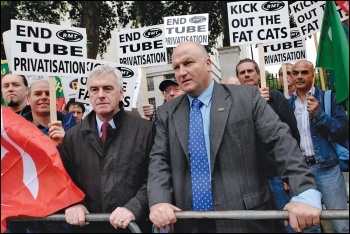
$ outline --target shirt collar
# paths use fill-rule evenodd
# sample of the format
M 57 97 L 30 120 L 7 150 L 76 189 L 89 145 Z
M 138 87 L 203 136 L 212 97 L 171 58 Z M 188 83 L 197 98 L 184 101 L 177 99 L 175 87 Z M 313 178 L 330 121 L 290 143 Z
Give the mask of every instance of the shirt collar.
M 315 88 L 313 85 L 311 88 L 307 93 L 311 93 L 314 97 L 315 90 Z M 296 90 L 292 93 L 297 97 L 298 97 L 297 92 L 297 90 Z
M 205 91 L 201 93 L 197 98 L 198 99 L 206 106 L 208 107 L 211 100 L 212 95 L 214 86 L 214 80 L 213 78 L 210 84 Z M 187 96 L 190 102 L 190 106 L 192 106 L 192 102 L 194 98 L 187 94 Z
M 104 122 L 97 117 L 97 116 L 96 114 L 97 127 L 99 131 L 100 132 L 102 125 Z M 112 118 L 109 122 L 110 125 L 113 129 L 116 128 L 114 122 Z

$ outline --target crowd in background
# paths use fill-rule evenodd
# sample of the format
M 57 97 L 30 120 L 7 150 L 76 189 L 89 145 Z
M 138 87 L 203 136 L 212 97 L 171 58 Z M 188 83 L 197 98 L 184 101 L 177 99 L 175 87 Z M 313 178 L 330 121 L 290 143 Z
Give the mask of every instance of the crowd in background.
M 260 68 L 253 59 L 243 59 L 236 65 L 236 74 L 226 80 L 226 84 L 220 84 L 211 77 L 211 60 L 203 46 L 194 42 L 182 42 L 173 50 L 172 61 L 175 77 L 161 82 L 159 89 L 164 97 L 164 103 L 155 111 L 153 105 L 147 104 L 143 106 L 143 113 L 146 119 L 124 110 L 123 101 L 124 92 L 121 73 L 116 69 L 104 64 L 93 69 L 87 79 L 90 102 L 93 109 L 83 120 L 84 104 L 71 100 L 67 103 L 63 112 L 57 111 L 57 121 L 50 122 L 50 104 L 49 83 L 45 81 L 34 82 L 29 88 L 26 78 L 21 75 L 9 73 L 1 78 L 2 94 L 9 108 L 35 125 L 56 143 L 66 170 L 74 182 L 85 194 L 84 200 L 58 212 L 65 214 L 66 222 L 8 222 L 6 232 L 128 232 L 129 222 L 136 222 L 143 232 L 152 232 L 155 226 L 166 232 L 218 232 L 304 232 L 319 233 L 324 231 L 320 222 L 320 216 L 323 205 L 328 209 L 348 209 L 346 183 L 330 140 L 334 140 L 348 147 L 349 122 L 344 107 L 336 103 L 336 92 L 331 93 L 331 117 L 324 112 L 324 91 L 314 85 L 315 69 L 311 61 L 303 60 L 286 64 L 289 100 L 283 94 L 283 89 L 278 91 L 259 86 Z M 289 210 L 289 221 L 260 220 L 177 220 L 175 213 L 184 210 L 208 211 L 241 210 Z M 349 233 L 349 220 L 331 220 L 333 232 Z M 110 213 L 109 222 L 86 222 L 86 213 Z M 283 87 L 282 66 L 279 72 L 280 82 Z

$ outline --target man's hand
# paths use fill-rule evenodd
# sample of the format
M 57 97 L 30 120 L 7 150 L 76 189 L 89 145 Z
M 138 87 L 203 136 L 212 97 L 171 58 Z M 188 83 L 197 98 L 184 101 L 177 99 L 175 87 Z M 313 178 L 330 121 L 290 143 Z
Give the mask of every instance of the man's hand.
M 160 203 L 153 205 L 151 208 L 149 217 L 150 219 L 156 227 L 161 228 L 159 227 L 164 227 L 172 223 L 176 223 L 177 221 L 175 214 L 176 211 L 181 211 L 179 208 L 172 205 L 168 203 Z
M 81 204 L 77 204 L 70 207 L 65 210 L 65 217 L 68 224 L 79 226 L 81 227 L 89 224 L 89 222 L 86 222 L 85 219 L 85 214 L 89 213 L 85 206 Z
M 154 114 L 154 106 L 151 104 L 146 104 L 142 106 L 143 108 L 143 110 L 145 117 L 152 119 L 152 118 Z
M 267 101 L 269 101 L 269 87 L 263 87 L 259 89 L 261 93 L 261 97 L 262 97 Z
M 117 207 L 111 214 L 109 220 L 112 226 L 116 229 L 119 227 L 124 229 L 127 228 L 131 221 L 135 221 L 136 219 L 133 213 L 126 208 L 122 207 Z
M 50 139 L 51 139 L 59 146 L 61 146 L 63 139 L 65 135 L 65 131 L 62 126 L 62 122 L 60 121 L 55 121 L 48 124 L 49 128 L 49 135 Z
M 318 107 L 319 104 L 317 99 L 313 96 L 308 96 L 307 98 L 306 96 L 307 104 L 307 111 L 311 114 L 309 115 L 313 115 L 316 114 L 319 108 Z
M 289 214 L 289 221 L 285 220 L 285 226 L 289 223 L 292 228 L 297 232 L 302 232 L 303 229 L 320 224 L 320 220 L 321 210 L 318 209 L 312 206 L 299 202 L 289 202 L 284 208 L 284 210 L 288 210 Z

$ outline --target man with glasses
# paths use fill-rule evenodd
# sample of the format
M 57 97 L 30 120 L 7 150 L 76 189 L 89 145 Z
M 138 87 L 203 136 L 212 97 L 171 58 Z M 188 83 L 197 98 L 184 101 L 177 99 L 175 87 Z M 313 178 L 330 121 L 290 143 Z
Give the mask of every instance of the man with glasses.
M 165 102 L 170 100 L 183 94 L 184 92 L 179 86 L 175 78 L 171 78 L 163 80 L 160 84 L 159 87 L 159 88 L 162 93 L 165 100 L 163 101 Z M 143 106 L 144 115 L 152 120 L 154 115 L 154 109 L 152 104 L 147 104 Z M 156 118 L 154 120 L 156 123 Z
M 179 86 L 176 79 L 174 78 L 169 78 L 171 79 L 166 79 L 161 82 L 159 86 L 159 89 L 162 91 L 165 101 L 168 101 L 183 94 L 184 92 Z

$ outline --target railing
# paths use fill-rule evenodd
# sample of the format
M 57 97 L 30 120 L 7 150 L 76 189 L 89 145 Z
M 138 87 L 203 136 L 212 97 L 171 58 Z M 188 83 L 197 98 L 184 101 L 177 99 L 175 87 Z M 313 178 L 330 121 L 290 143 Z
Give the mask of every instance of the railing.
M 235 211 L 201 211 L 203 212 L 195 211 L 183 211 L 175 213 L 177 219 L 235 219 L 252 220 L 256 219 L 260 220 L 269 219 L 289 219 L 288 211 L 281 211 L 273 210 L 269 211 L 249 210 L 239 210 Z M 347 209 L 345 210 L 323 210 L 320 217 L 321 220 L 340 219 L 349 219 L 349 210 Z M 24 217 L 8 218 L 9 220 L 16 221 L 65 221 L 65 214 L 55 214 L 45 217 Z M 86 222 L 97 221 L 109 221 L 110 214 L 106 214 L 86 214 Z M 141 230 L 135 222 L 131 222 L 128 227 L 133 233 L 141 233 Z M 153 233 L 159 233 L 159 228 L 155 228 Z
M 45 217 L 24 217 L 8 218 L 8 220 L 15 221 L 65 221 L 65 215 L 63 214 L 56 214 Z M 104 213 L 100 214 L 86 214 L 85 219 L 87 222 L 96 221 L 109 221 L 110 214 L 108 213 Z M 133 233 L 142 233 L 138 225 L 134 222 L 129 222 L 131 223 L 127 226 L 132 232 Z M 103 230 L 101 230 L 101 233 L 103 233 Z

